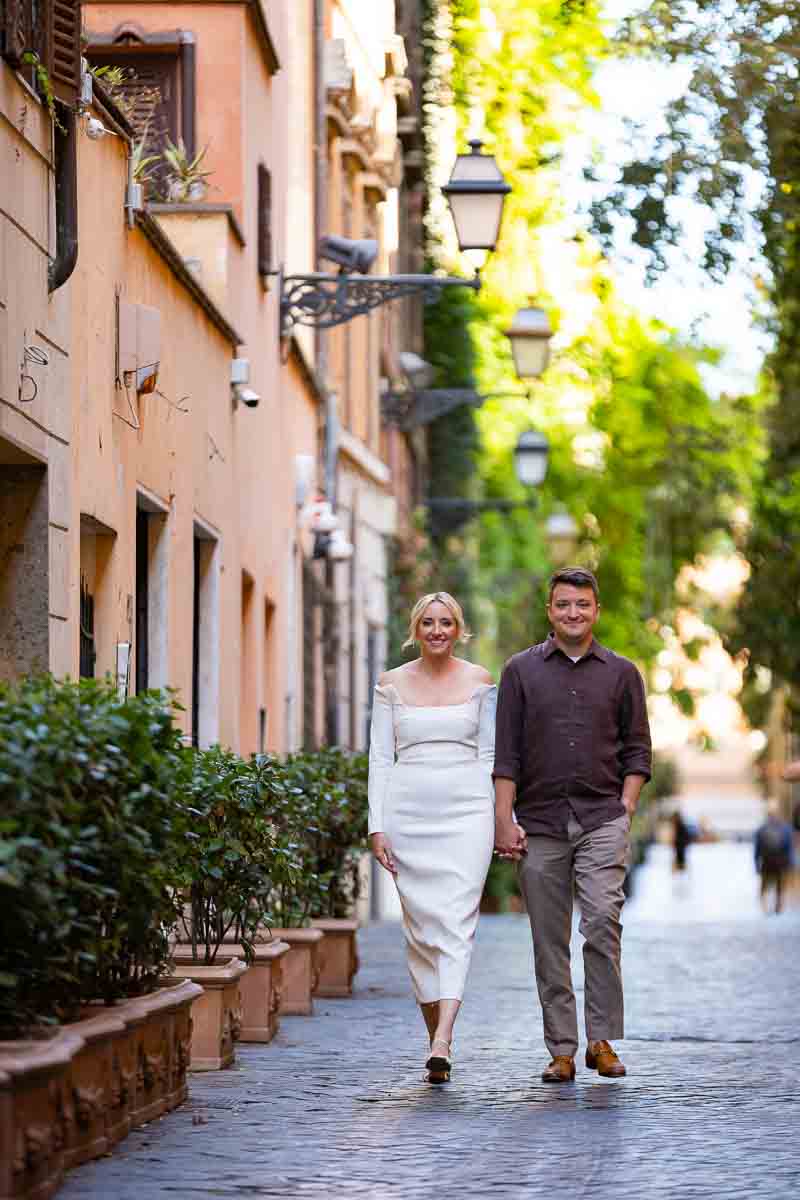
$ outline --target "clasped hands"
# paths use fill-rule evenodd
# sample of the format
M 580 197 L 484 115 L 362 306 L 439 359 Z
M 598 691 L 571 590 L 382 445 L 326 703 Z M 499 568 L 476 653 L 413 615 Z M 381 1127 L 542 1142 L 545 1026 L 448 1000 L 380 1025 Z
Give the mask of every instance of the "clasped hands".
M 524 829 L 513 820 L 497 820 L 495 827 L 495 841 L 494 850 L 498 858 L 514 861 L 519 861 L 527 852 L 528 847 L 527 840 L 527 835 Z

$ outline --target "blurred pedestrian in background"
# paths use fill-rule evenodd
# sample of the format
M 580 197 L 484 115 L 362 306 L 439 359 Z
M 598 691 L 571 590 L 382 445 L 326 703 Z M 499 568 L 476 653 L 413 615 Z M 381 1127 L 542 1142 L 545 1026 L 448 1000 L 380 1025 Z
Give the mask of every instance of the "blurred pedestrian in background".
M 791 826 L 780 818 L 777 802 L 770 800 L 767 805 L 767 819 L 755 833 L 755 863 L 761 877 L 761 898 L 765 908 L 768 903 L 768 894 L 773 888 L 775 892 L 774 912 L 779 913 L 782 907 L 783 895 L 786 874 L 793 861 L 793 840 Z
M 686 867 L 686 851 L 692 840 L 692 832 L 679 810 L 675 810 L 672 817 L 674 858 L 674 871 L 684 871 Z

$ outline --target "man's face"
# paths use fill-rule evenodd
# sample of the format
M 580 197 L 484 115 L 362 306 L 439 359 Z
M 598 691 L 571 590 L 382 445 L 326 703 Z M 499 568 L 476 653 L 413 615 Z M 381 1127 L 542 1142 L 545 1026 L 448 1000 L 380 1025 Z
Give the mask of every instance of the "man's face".
M 589 637 L 599 617 L 600 607 L 591 587 L 579 587 L 565 583 L 557 583 L 546 610 L 555 634 L 564 642 L 571 645 L 579 645 Z

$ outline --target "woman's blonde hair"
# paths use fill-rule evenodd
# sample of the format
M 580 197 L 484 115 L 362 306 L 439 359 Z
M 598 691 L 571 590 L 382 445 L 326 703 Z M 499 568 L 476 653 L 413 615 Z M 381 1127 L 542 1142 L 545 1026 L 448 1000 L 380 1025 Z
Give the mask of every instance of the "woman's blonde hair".
M 417 641 L 417 631 L 419 623 L 427 607 L 434 602 L 440 602 L 449 610 L 455 621 L 457 630 L 457 642 L 467 642 L 472 636 L 466 625 L 462 608 L 456 599 L 447 592 L 438 591 L 422 596 L 413 607 L 410 616 L 407 640 L 403 644 L 403 649 L 413 646 Z

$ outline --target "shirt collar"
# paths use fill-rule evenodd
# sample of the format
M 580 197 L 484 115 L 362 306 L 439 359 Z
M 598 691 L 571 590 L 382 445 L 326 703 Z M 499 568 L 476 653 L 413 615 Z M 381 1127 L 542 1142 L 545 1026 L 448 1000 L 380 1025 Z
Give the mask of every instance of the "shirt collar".
M 608 659 L 608 652 L 597 640 L 593 638 L 589 648 L 581 658 L 586 658 L 593 656 L 603 663 L 607 663 Z M 544 644 L 543 657 L 547 660 L 556 652 L 564 653 L 557 644 L 555 638 L 554 634 L 550 633 Z

